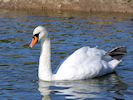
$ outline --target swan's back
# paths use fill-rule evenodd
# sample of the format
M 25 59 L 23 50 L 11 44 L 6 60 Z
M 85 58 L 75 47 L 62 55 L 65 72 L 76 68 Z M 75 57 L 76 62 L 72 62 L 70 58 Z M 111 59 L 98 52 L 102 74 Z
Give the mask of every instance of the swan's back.
M 83 47 L 77 50 L 64 61 L 59 68 L 57 72 L 54 76 L 54 80 L 77 80 L 82 79 L 91 78 L 95 77 L 99 75 L 99 76 L 104 73 L 106 73 L 106 70 L 108 66 L 108 63 L 106 61 L 102 60 L 102 59 L 106 52 L 103 50 L 102 50 L 95 48 L 91 48 L 87 46 L 88 47 Z

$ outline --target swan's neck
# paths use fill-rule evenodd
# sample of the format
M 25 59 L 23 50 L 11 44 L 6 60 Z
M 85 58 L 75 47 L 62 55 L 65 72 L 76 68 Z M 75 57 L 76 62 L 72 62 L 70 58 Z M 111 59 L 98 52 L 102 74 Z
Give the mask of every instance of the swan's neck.
M 50 39 L 48 38 L 44 39 L 46 40 L 42 39 L 41 42 L 41 51 L 39 63 L 39 74 L 38 72 L 39 79 L 47 81 L 51 81 L 52 80 L 52 76 L 51 63 L 51 49 L 50 51 L 51 48 L 50 43 Z

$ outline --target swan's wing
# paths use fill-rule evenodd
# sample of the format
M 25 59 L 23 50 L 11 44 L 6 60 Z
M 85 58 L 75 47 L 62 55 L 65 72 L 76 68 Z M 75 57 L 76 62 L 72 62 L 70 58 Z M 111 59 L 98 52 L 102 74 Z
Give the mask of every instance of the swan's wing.
M 106 67 L 107 66 L 105 61 L 103 62 L 102 60 L 103 56 L 107 53 L 103 50 L 102 50 L 95 48 L 85 47 L 83 47 L 77 50 L 64 61 L 59 68 L 57 72 L 54 76 L 55 80 L 68 80 L 72 79 L 70 80 L 82 79 L 94 77 L 98 75 L 99 74 L 100 76 L 101 71 L 103 68 L 103 63 Z

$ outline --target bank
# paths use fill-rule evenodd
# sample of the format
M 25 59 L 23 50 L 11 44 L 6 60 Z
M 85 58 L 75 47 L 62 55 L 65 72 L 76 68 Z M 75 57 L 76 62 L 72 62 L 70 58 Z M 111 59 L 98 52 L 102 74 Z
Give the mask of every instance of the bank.
M 129 13 L 133 13 L 133 0 L 0 0 L 0 9 L 37 9 L 35 10 L 40 9 L 49 9 L 66 10 L 80 11 L 93 12 L 116 12 Z

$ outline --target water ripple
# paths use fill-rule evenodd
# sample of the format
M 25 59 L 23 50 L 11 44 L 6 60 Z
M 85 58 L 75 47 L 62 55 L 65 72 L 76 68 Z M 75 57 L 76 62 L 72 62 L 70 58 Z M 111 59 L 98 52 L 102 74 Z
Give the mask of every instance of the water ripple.
M 36 12 L 16 11 L 10 11 L 6 11 L 0 12 L 0 47 L 0 96 L 0 100 L 10 99 L 17 100 L 22 99 L 27 100 L 32 99 L 36 100 L 45 99 L 61 100 L 66 99 L 78 99 L 82 100 L 85 99 L 87 100 L 92 98 L 97 99 L 108 99 L 106 100 L 121 99 L 132 100 L 133 88 L 133 76 L 132 78 L 133 70 L 133 47 L 133 32 L 131 16 L 112 15 L 108 16 L 107 14 L 103 15 L 98 13 L 97 14 L 77 13 L 64 12 L 58 13 L 43 12 L 41 13 Z M 55 70 L 58 65 L 69 55 L 74 51 L 79 48 L 83 46 L 90 46 L 92 47 L 97 46 L 102 49 L 109 50 L 119 45 L 127 47 L 128 53 L 121 64 L 116 70 L 116 74 L 112 74 L 99 78 L 79 81 L 67 82 L 44 82 L 38 81 L 37 73 L 38 69 L 38 62 L 40 51 L 40 45 L 36 45 L 36 47 L 31 50 L 28 46 L 31 40 L 32 36 L 32 32 L 34 28 L 39 25 L 42 25 L 46 27 L 49 32 L 52 44 L 52 69 Z

